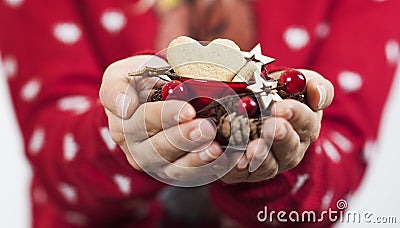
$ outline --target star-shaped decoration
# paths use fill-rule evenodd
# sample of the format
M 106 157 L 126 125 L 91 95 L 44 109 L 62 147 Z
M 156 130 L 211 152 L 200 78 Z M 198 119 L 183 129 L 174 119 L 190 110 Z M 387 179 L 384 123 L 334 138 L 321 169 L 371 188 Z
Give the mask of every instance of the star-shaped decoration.
M 262 78 L 261 75 L 261 64 L 257 63 L 257 69 L 254 73 L 255 84 L 250 85 L 246 88 L 256 94 L 259 94 L 259 96 L 256 96 L 259 101 L 262 105 L 261 111 L 263 112 L 264 111 L 268 110 L 269 105 L 273 102 L 273 97 L 271 93 L 267 94 L 271 88 L 272 87 L 269 82 Z
M 262 53 L 261 46 L 262 45 L 258 44 L 249 52 L 242 52 L 245 58 L 249 59 L 253 59 L 256 62 L 260 62 L 264 65 L 271 63 L 275 61 L 276 60 L 272 58 L 264 55 Z

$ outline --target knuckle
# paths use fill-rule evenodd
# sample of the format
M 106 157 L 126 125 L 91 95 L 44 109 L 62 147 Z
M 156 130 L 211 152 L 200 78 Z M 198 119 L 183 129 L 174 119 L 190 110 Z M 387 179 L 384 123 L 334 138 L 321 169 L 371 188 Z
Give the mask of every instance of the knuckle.
M 264 165 L 262 170 L 256 174 L 256 177 L 259 178 L 263 179 L 263 180 L 272 178 L 272 177 L 276 176 L 279 170 L 279 168 L 277 164 L 271 164 L 269 163 L 268 165 Z
M 110 131 L 111 139 L 115 142 L 120 145 L 121 144 L 125 141 L 125 137 L 123 133 L 123 132 L 113 129 L 110 129 Z
M 175 169 L 170 169 L 166 170 L 165 174 L 166 174 L 168 178 L 175 180 L 178 180 L 183 181 L 187 179 L 188 179 L 187 174 L 185 174 L 183 170 L 178 168 L 173 168 Z
M 156 140 L 151 140 L 151 146 L 154 152 L 160 154 L 160 153 L 163 149 L 164 148 L 166 147 L 164 145 L 164 147 L 157 142 Z
M 310 141 L 313 142 L 317 140 L 319 136 L 321 127 L 321 122 L 318 122 L 318 123 L 314 131 L 313 130 L 310 136 Z
M 115 124 L 111 124 L 112 121 L 109 121 L 109 130 L 111 138 L 114 142 L 120 145 L 124 142 L 125 142 L 125 137 L 124 132 L 123 132 L 121 127 Z
M 277 175 L 277 174 L 279 170 L 279 169 L 278 165 L 275 165 L 271 167 L 266 171 L 266 176 L 269 178 L 271 178 Z
M 292 169 L 298 166 L 302 160 L 302 157 L 298 156 L 297 156 L 293 158 L 291 162 L 289 162 L 289 164 L 287 166 L 288 169 Z
M 223 178 L 220 180 L 227 184 L 233 184 L 240 183 L 240 180 L 238 179 L 233 178 L 229 177 L 227 178 Z
M 126 154 L 127 159 L 130 165 L 134 168 L 139 171 L 143 171 L 142 167 L 136 162 L 130 154 Z

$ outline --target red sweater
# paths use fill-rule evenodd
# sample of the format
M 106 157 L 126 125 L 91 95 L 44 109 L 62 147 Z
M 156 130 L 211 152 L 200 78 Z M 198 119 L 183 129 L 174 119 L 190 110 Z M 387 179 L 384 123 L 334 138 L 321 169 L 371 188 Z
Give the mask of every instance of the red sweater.
M 110 138 L 107 126 L 107 119 L 98 97 L 102 74 L 108 64 L 141 51 L 154 49 L 154 39 L 157 28 L 157 18 L 151 10 L 137 14 L 132 10 L 137 1 L 129 0 L 109 0 L 89 1 L 67 0 L 49 1 L 27 0 L 2 0 L 0 4 L 0 50 L 16 113 L 25 143 L 26 154 L 33 171 L 32 192 L 33 227 L 64 227 L 109 225 L 148 227 L 157 223 L 162 213 L 155 196 L 164 185 L 145 174 L 130 167 L 122 151 Z M 214 203 L 221 212 L 244 226 L 266 226 L 270 223 L 257 222 L 257 213 L 266 206 L 271 210 L 299 211 L 312 210 L 319 213 L 330 208 L 337 210 L 336 202 L 353 194 L 362 179 L 367 163 L 367 155 L 365 147 L 376 139 L 381 115 L 392 81 L 399 58 L 400 26 L 400 1 L 356 0 L 286 0 L 274 1 L 254 1 L 254 12 L 256 16 L 258 29 L 257 37 L 263 48 L 264 54 L 277 58 L 277 64 L 286 66 L 313 69 L 331 80 L 336 89 L 335 99 L 331 107 L 325 111 L 319 139 L 311 145 L 302 162 L 299 166 L 270 180 L 252 184 L 225 185 L 218 181 L 210 185 L 210 192 Z M 312 225 L 325 227 L 330 221 L 326 220 Z

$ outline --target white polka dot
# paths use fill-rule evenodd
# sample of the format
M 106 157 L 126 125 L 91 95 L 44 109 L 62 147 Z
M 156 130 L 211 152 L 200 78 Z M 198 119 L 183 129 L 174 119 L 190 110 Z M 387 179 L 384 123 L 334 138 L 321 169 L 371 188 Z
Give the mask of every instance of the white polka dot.
M 284 39 L 286 43 L 290 48 L 294 50 L 298 50 L 304 47 L 308 44 L 310 37 L 309 39 L 309 35 L 306 29 L 299 27 L 290 27 L 285 31 L 284 35 Z
M 41 204 L 46 202 L 47 200 L 47 194 L 43 188 L 39 187 L 35 187 L 33 190 L 32 194 L 32 198 L 35 203 Z
M 16 75 L 18 66 L 16 58 L 13 56 L 5 56 L 2 62 L 2 66 L 5 74 L 8 78 L 12 78 Z
M 324 150 L 326 155 L 330 158 L 333 163 L 337 163 L 340 162 L 341 158 L 341 157 L 339 153 L 335 147 L 330 141 L 326 140 L 324 140 L 322 144 L 323 150 Z
M 291 193 L 293 194 L 297 193 L 300 188 L 304 186 L 305 182 L 309 179 L 309 174 L 302 174 L 297 176 L 297 180 L 295 186 L 292 188 Z
M 105 29 L 111 33 L 118 33 L 126 24 L 126 18 L 124 14 L 120 11 L 114 10 L 109 10 L 105 12 L 104 13 L 101 17 L 101 23 Z
M 367 140 L 364 146 L 362 153 L 362 158 L 364 162 L 368 163 L 377 153 L 376 153 L 378 150 L 378 145 L 377 141 L 373 140 Z
M 320 142 L 321 141 L 317 141 L 315 142 L 314 143 L 315 153 L 317 154 L 321 154 L 322 152 L 322 148 Z
M 76 142 L 73 135 L 70 133 L 69 133 L 64 136 L 63 145 L 63 147 L 64 157 L 66 161 L 71 161 L 74 159 L 79 147 Z
M 353 145 L 351 141 L 340 133 L 336 131 L 332 131 L 331 134 L 332 143 L 333 141 L 337 147 L 338 146 L 342 151 L 348 153 L 352 151 Z
M 129 194 L 131 191 L 131 180 L 127 177 L 119 174 L 115 174 L 113 178 L 114 181 L 117 185 L 120 191 L 124 194 Z
M 38 128 L 33 131 L 29 144 L 28 149 L 30 153 L 34 155 L 35 154 L 39 153 L 42 148 L 43 148 L 45 140 L 45 133 L 44 129 L 40 128 Z
M 391 40 L 387 42 L 385 48 L 385 52 L 387 60 L 389 63 L 396 64 L 399 62 L 400 58 L 400 50 L 399 43 L 393 40 Z
M 73 23 L 59 23 L 61 24 L 57 24 L 54 28 L 54 35 L 59 41 L 64 43 L 67 44 L 73 44 L 77 42 L 80 39 L 81 35 L 81 31 L 77 25 Z
M 71 224 L 78 226 L 86 226 L 88 222 L 88 218 L 83 214 L 78 212 L 72 211 L 67 211 L 64 215 L 65 221 L 66 221 Z
M 108 127 L 104 127 L 100 128 L 100 134 L 108 149 L 111 151 L 115 150 L 116 146 L 116 143 L 112 140 Z
M 82 114 L 88 111 L 91 105 L 91 104 L 90 100 L 86 97 L 82 96 L 68 96 L 70 97 L 66 97 L 59 100 L 57 104 L 58 108 L 62 111 L 71 111 L 78 115 L 81 114 Z
M 330 28 L 328 24 L 326 23 L 320 23 L 320 25 L 319 23 L 315 29 L 315 32 L 318 38 L 322 39 L 327 37 L 328 36 L 330 32 Z
M 59 192 L 62 194 L 66 201 L 70 202 L 68 203 L 73 203 L 77 202 L 77 193 L 75 188 L 69 184 L 65 183 L 60 183 L 58 187 Z
M 362 79 L 360 75 L 354 72 L 348 71 L 342 71 L 344 72 L 340 72 L 338 76 L 338 80 L 340 88 L 346 92 L 353 92 L 357 91 L 361 88 L 363 83 Z
M 329 206 L 332 201 L 334 194 L 335 193 L 331 190 L 328 190 L 322 198 L 321 201 L 321 209 L 328 209 Z
M 13 8 L 15 8 L 19 7 L 23 4 L 24 0 L 5 0 L 5 3 L 9 6 Z
M 20 94 L 23 100 L 28 102 L 31 101 L 36 98 L 41 88 L 41 84 L 39 80 L 35 79 L 33 79 L 29 81 L 22 87 Z

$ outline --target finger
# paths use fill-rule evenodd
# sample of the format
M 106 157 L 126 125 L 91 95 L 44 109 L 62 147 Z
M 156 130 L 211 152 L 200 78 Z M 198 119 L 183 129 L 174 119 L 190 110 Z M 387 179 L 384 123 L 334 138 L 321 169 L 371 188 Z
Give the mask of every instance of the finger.
M 334 88 L 331 82 L 318 73 L 314 71 L 308 70 L 301 70 L 306 77 L 307 81 L 306 93 L 307 95 L 307 103 L 311 109 L 315 111 L 322 110 L 329 106 L 332 102 L 334 95 Z
M 258 182 L 272 178 L 276 176 L 279 170 L 279 166 L 273 154 L 274 153 L 269 153 L 267 157 L 259 167 L 254 172 L 250 173 L 249 177 L 246 180 L 246 182 Z
M 298 69 L 303 73 L 307 80 L 306 90 L 307 98 L 307 103 L 312 110 L 316 111 L 324 109 L 331 104 L 334 97 L 334 88 L 331 82 L 318 73 L 314 71 L 303 69 Z M 268 75 L 274 79 L 278 79 L 283 71 L 277 71 Z
M 238 183 L 244 182 L 247 178 L 249 175 L 249 173 L 247 169 L 238 168 L 236 167 L 237 168 L 232 168 L 228 173 L 221 178 L 221 182 L 222 181 L 229 184 Z M 234 167 L 236 165 L 234 164 L 239 165 L 243 160 L 247 160 L 246 155 L 242 153 L 234 153 L 230 159 L 229 158 L 230 164 L 229 168 L 230 167 Z
M 308 106 L 292 99 L 288 99 L 275 103 L 270 113 L 274 116 L 283 118 L 290 122 L 290 123 L 299 136 L 301 141 L 315 141 L 318 137 L 320 130 L 321 125 L 322 111 L 315 112 L 311 110 Z
M 217 159 L 223 154 L 223 149 L 217 144 L 219 143 L 213 142 L 209 147 L 204 150 L 197 152 L 188 153 L 177 160 L 173 163 L 169 164 L 164 168 L 164 172 L 167 177 L 176 180 L 187 180 L 202 176 L 214 175 L 217 170 L 214 169 L 212 163 Z
M 314 78 L 307 83 L 307 102 L 310 107 L 315 111 L 320 110 L 322 110 L 328 107 L 332 102 L 334 96 L 334 92 L 333 85 L 328 80 L 321 78 Z
M 300 139 L 298 135 L 289 122 L 284 119 L 280 118 L 276 118 L 276 131 L 274 136 L 274 142 L 271 149 L 275 158 L 278 163 L 279 167 L 279 172 L 290 169 L 298 165 L 302 159 L 305 151 L 302 144 L 300 143 Z M 272 136 L 263 135 L 263 137 L 266 137 L 270 138 Z
M 268 139 L 265 137 L 266 138 L 262 138 L 256 139 L 250 142 L 247 148 L 246 154 L 247 160 L 250 160 L 248 170 L 251 173 L 258 169 L 260 167 L 267 157 L 269 153 L 272 143 L 272 137 Z
M 124 132 L 128 138 L 132 141 L 140 142 L 145 140 L 151 137 L 164 129 L 167 129 L 180 123 L 185 122 L 191 120 L 195 117 L 196 113 L 194 108 L 188 103 L 183 101 L 173 100 L 162 102 L 152 102 L 146 103 L 141 105 L 135 113 L 130 119 L 123 121 Z
M 168 65 L 166 61 L 156 56 L 141 55 L 124 59 L 111 64 L 105 71 L 103 75 L 103 79 L 99 93 L 100 99 L 103 106 L 117 116 L 121 118 L 126 119 L 130 117 L 139 105 L 139 97 L 136 89 L 135 80 L 131 80 L 128 73 L 137 71 L 145 66 L 151 66 L 155 67 Z
M 123 130 L 123 123 L 121 119 L 117 116 L 108 110 L 106 108 L 105 112 L 107 116 L 108 120 L 108 124 L 110 132 L 110 135 L 113 141 L 119 145 L 123 142 L 125 141 L 125 136 Z
M 128 143 L 128 146 L 133 145 L 129 148 L 134 159 L 144 168 L 148 167 L 151 168 L 169 163 L 175 162 L 177 159 L 191 151 L 202 150 L 206 148 L 211 144 L 215 137 L 216 131 L 215 126 L 210 123 L 210 121 L 203 119 L 195 119 L 195 120 L 180 124 L 158 133 L 149 139 L 139 143 Z

